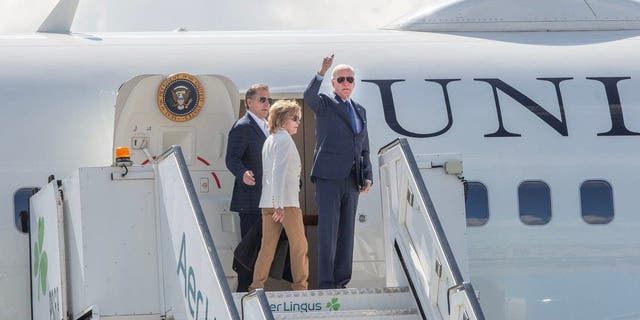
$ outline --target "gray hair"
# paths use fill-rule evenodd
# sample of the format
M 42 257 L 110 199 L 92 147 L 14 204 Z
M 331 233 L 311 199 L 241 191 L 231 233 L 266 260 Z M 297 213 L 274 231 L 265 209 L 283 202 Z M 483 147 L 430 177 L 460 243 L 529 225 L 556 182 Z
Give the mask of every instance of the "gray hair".
M 332 73 L 332 78 L 335 78 L 338 71 L 345 70 L 350 70 L 353 74 L 355 77 L 355 71 L 353 67 L 349 65 L 343 64 L 339 64 L 334 67 Z

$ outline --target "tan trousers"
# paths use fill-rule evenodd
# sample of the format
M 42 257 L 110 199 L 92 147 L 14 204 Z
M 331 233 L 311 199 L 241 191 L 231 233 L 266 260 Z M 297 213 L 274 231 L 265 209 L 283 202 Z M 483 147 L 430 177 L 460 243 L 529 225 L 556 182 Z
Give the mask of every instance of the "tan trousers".
M 273 220 L 272 215 L 275 211 L 273 208 L 262 208 L 262 238 L 261 247 L 254 267 L 253 282 L 249 287 L 249 291 L 258 288 L 263 288 L 268 276 L 283 226 L 288 238 L 289 245 L 292 276 L 293 280 L 292 287 L 293 290 L 306 290 L 308 287 L 308 247 L 307 240 L 305 235 L 301 209 L 294 207 L 284 207 L 284 219 L 281 225 Z

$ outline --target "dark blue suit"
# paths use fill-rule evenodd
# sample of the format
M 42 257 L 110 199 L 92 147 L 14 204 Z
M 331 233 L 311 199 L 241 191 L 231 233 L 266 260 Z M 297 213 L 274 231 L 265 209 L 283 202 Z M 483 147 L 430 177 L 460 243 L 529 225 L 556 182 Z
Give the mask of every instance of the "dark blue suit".
M 241 229 L 241 237 L 244 238 L 260 216 L 259 202 L 262 190 L 262 148 L 266 137 L 254 119 L 247 113 L 235 123 L 229 133 L 226 156 L 226 166 L 236 178 L 235 181 L 231 203 L 230 210 L 239 213 Z M 247 291 L 248 287 L 252 281 L 252 273 L 246 271 L 238 270 L 238 291 Z M 253 187 L 243 183 L 243 175 L 247 170 L 252 170 L 256 183 Z
M 357 173 L 363 171 L 365 179 L 373 181 L 371 167 L 366 112 L 360 104 L 351 100 L 353 106 L 362 126 L 359 134 L 354 132 L 346 103 L 337 95 L 318 94 L 321 82 L 315 76 L 304 93 L 304 103 L 314 112 L 316 141 L 314 152 L 314 159 L 310 178 L 316 185 L 316 199 L 319 211 L 318 234 L 318 268 L 319 288 L 344 288 L 351 278 L 352 268 L 355 217 L 359 194 L 356 178 Z

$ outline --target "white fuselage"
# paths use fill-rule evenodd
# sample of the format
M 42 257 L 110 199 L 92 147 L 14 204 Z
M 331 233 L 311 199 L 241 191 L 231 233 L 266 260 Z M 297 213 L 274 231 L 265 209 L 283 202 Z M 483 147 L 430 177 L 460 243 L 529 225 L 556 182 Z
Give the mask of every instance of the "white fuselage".
M 485 226 L 467 228 L 470 280 L 478 291 L 486 319 L 608 319 L 640 317 L 636 289 L 640 284 L 640 217 L 637 213 L 637 201 L 640 136 L 627 135 L 620 124 L 630 132 L 640 132 L 640 66 L 632 57 L 640 55 L 638 31 L 506 33 L 467 33 L 455 34 L 385 31 L 354 33 L 296 32 L 186 32 L 137 34 L 0 36 L 0 95 L 4 103 L 0 126 L 4 140 L 0 168 L 2 211 L 0 218 L 0 320 L 29 317 L 29 259 L 28 236 L 14 228 L 13 193 L 21 187 L 45 185 L 48 174 L 64 177 L 77 167 L 109 165 L 112 160 L 114 109 L 119 85 L 140 74 L 222 74 L 243 90 L 257 82 L 269 84 L 272 93 L 300 97 L 324 56 L 335 53 L 335 62 L 351 64 L 356 68 L 356 84 L 353 98 L 367 109 L 373 167 L 377 168 L 376 150 L 397 137 L 407 136 L 415 154 L 462 154 L 465 179 L 482 182 L 488 189 L 490 216 Z M 367 215 L 367 222 L 357 223 L 356 260 L 372 260 L 383 268 L 382 223 L 378 188 L 375 182 L 371 194 L 361 197 L 357 213 Z M 543 181 L 550 187 L 552 216 L 548 223 L 540 226 L 524 225 L 518 214 L 518 185 L 525 180 Z M 593 179 L 607 181 L 613 189 L 614 219 L 606 225 L 590 225 L 581 218 L 580 184 Z M 504 91 L 505 83 L 540 106 L 536 114 Z M 563 119 L 554 82 L 536 78 L 554 78 L 565 110 Z M 447 116 L 443 87 L 447 89 L 452 121 Z M 325 79 L 323 91 L 332 90 Z M 616 106 L 616 92 L 622 106 Z M 505 131 L 520 136 L 506 136 Z

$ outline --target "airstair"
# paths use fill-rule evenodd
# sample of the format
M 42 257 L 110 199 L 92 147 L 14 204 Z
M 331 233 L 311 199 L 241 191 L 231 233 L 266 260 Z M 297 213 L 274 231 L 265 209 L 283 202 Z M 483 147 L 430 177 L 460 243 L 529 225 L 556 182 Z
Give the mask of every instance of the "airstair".
M 358 288 L 323 290 L 293 291 L 278 291 L 266 292 L 266 298 L 274 319 L 408 319 L 421 319 L 413 296 L 408 287 L 390 287 L 386 288 Z M 242 299 L 252 298 L 252 294 L 240 293 L 233 293 L 238 310 L 242 313 L 243 309 Z M 254 317 L 245 312 L 245 319 L 254 319 Z
M 145 75 L 134 78 L 121 87 L 117 105 L 114 141 L 115 145 L 129 145 L 133 148 L 130 160 L 139 165 L 129 166 L 126 161 L 105 167 L 80 168 L 62 180 L 51 179 L 30 201 L 30 244 L 33 319 L 78 320 L 100 319 L 117 320 L 310 319 L 407 319 L 451 320 L 484 319 L 475 291 L 469 282 L 465 228 L 462 164 L 458 155 L 413 155 L 406 140 L 397 140 L 379 150 L 380 192 L 384 234 L 380 239 L 384 246 L 386 277 L 385 287 L 326 290 L 232 293 L 229 284 L 234 273 L 230 268 L 233 249 L 238 233 L 228 205 L 232 177 L 224 167 L 225 134 L 238 113 L 238 89 L 225 77 L 205 75 L 198 77 L 209 96 L 198 117 L 179 127 L 159 113 L 152 95 L 165 80 L 162 75 Z M 153 154 L 149 149 L 167 151 Z
M 435 208 L 446 208 L 442 203 L 455 204 L 451 209 L 460 208 L 453 199 L 460 199 L 461 185 L 456 176 L 460 174 L 461 165 L 455 156 L 422 156 L 416 162 L 405 140 L 398 140 L 380 150 L 379 158 L 387 248 L 387 287 L 381 288 L 265 292 L 259 289 L 249 293 L 232 293 L 228 284 L 180 147 L 174 146 L 154 160 L 152 167 L 112 167 L 82 168 L 65 180 L 51 182 L 32 198 L 32 230 L 39 230 L 36 240 L 40 243 L 32 247 L 32 256 L 48 253 L 48 278 L 45 286 L 39 277 L 33 281 L 34 319 L 95 319 L 396 319 L 485 319 L 471 284 L 464 281 L 457 261 L 464 261 L 464 255 L 457 258 L 446 235 L 454 237 L 458 242 L 464 240 L 464 228 L 456 228 L 451 219 L 440 219 Z M 441 199 L 430 197 L 424 181 L 437 182 L 430 190 Z M 454 248 L 463 250 L 465 246 L 458 243 Z M 106 207 L 109 214 L 100 214 Z
M 417 161 L 412 153 L 406 139 L 399 139 L 382 148 L 379 153 L 379 161 L 385 233 L 387 264 L 387 283 L 390 287 L 380 288 L 267 292 L 260 290 L 248 294 L 234 293 L 234 299 L 243 319 L 452 319 L 485 319 L 472 285 L 464 281 L 457 261 L 463 261 L 466 268 L 466 249 L 464 231 L 464 192 L 461 180 L 462 164 L 457 155 L 421 155 Z M 436 207 L 449 215 L 440 219 Z M 427 190 L 426 181 L 430 184 L 434 200 Z M 456 241 L 455 246 L 450 245 L 449 234 Z M 453 248 L 459 253 L 455 256 Z

